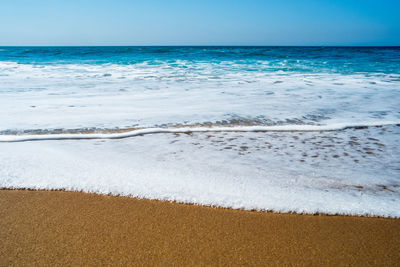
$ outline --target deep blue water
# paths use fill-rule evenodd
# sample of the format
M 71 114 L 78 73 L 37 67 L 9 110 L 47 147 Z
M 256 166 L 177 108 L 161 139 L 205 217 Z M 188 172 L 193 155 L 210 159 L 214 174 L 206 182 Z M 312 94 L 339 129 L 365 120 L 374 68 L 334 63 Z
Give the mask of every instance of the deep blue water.
M 236 64 L 243 63 L 243 71 L 257 70 L 257 63 L 262 63 L 263 68 L 268 67 L 268 71 L 309 72 L 359 73 L 400 73 L 400 47 L 197 47 L 134 47 L 0 47 L 0 61 L 16 62 L 23 64 L 120 64 L 125 65 L 141 63 L 145 62 L 149 64 L 173 64 L 178 61 L 183 60 L 189 62 L 205 62 L 209 63 L 232 62 Z M 250 63 L 252 68 L 247 67 Z

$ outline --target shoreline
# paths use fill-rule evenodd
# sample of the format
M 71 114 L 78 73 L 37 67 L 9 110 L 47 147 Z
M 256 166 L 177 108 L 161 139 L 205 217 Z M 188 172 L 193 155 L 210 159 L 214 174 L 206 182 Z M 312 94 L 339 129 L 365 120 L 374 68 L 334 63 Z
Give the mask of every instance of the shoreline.
M 326 215 L 286 214 L 212 207 L 172 202 L 78 192 L 60 191 L 12 190 L 1 189 L 0 194 L 0 236 L 0 265 L 50 265 L 54 264 L 75 265 L 123 264 L 170 265 L 263 265 L 267 264 L 336 265 L 396 265 L 400 260 L 400 220 L 391 218 Z
M 169 203 L 175 205 L 180 205 L 200 207 L 215 209 L 222 209 L 247 212 L 263 213 L 284 215 L 317 216 L 325 216 L 354 217 L 366 218 L 387 219 L 391 219 L 400 220 L 399 217 L 386 216 L 372 215 L 366 214 L 362 215 L 352 214 L 341 214 L 339 213 L 333 214 L 321 212 L 311 213 L 303 212 L 305 213 L 295 212 L 297 211 L 282 212 L 273 210 L 257 209 L 253 209 L 237 208 L 213 205 L 202 204 L 186 202 L 182 202 L 174 200 L 167 200 L 154 198 L 138 197 L 129 195 L 111 194 L 113 193 L 104 194 L 106 193 L 89 192 L 81 190 L 53 189 L 43 189 L 21 188 L 14 188 L 0 187 L 0 191 L 7 191 L 48 192 L 58 192 L 75 193 L 82 194 L 95 195 L 107 197 L 123 198 L 134 199 L 140 201 L 152 201 L 165 203 Z

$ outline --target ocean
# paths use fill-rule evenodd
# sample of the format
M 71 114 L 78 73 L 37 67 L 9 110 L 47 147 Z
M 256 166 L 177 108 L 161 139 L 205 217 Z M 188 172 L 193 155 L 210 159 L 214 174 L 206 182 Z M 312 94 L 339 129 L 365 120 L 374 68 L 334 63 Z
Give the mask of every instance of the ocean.
M 102 193 L 244 209 L 268 210 L 282 212 L 340 214 L 400 217 L 400 47 L 0 47 L 0 188 L 60 189 Z

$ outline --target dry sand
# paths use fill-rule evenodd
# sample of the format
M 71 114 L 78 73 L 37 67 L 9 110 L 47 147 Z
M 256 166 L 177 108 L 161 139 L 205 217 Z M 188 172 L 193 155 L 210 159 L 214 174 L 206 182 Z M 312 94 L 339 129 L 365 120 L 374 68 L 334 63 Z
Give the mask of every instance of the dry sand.
M 392 219 L 338 216 L 318 216 L 269 213 L 206 207 L 124 197 L 117 197 L 73 192 L 51 191 L 42 191 L 0 190 L 0 266 L 18 265 L 125 265 L 206 265 L 274 265 L 278 264 L 313 265 L 361 265 L 394 266 L 400 264 L 400 220 Z

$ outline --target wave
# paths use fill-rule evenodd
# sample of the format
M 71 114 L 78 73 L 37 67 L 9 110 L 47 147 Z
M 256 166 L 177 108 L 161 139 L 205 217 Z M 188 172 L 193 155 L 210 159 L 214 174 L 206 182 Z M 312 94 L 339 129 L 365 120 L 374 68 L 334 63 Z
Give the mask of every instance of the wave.
M 354 73 L 350 74 L 328 73 L 317 67 L 316 72 L 308 73 L 294 72 L 279 64 L 280 60 L 272 62 L 264 60 L 253 61 L 239 60 L 207 60 L 179 58 L 168 60 L 153 56 L 150 61 L 146 58 L 136 58 L 141 62 L 134 65 L 125 65 L 112 61 L 102 64 L 74 61 L 64 64 L 57 62 L 46 64 L 41 61 L 34 63 L 24 62 L 0 61 L 0 74 L 2 82 L 0 86 L 0 134 L 12 134 L 16 131 L 26 134 L 43 134 L 32 129 L 81 129 L 85 127 L 92 129 L 129 129 L 134 130 L 152 127 L 160 127 L 164 128 L 178 125 L 182 126 L 211 123 L 215 126 L 259 126 L 296 124 L 313 125 L 323 125 L 339 122 L 353 123 L 375 121 L 398 121 L 400 117 L 399 108 L 400 96 L 398 92 L 400 77 L 398 73 Z M 299 64 L 309 67 L 314 65 L 299 60 Z M 244 120 L 244 123 L 229 123 L 233 120 Z M 71 132 L 53 132 L 51 134 Z
M 251 210 L 267 210 L 279 212 L 316 213 L 395 217 L 400 217 L 400 163 L 398 159 L 400 154 L 400 126 L 369 127 L 364 124 L 352 125 L 327 125 L 323 128 L 335 129 L 347 127 L 361 127 L 363 130 L 351 129 L 337 131 L 276 133 L 272 132 L 245 133 L 237 132 L 224 133 L 172 134 L 148 135 L 105 142 L 101 140 L 27 142 L 14 143 L 0 143 L 0 188 L 20 188 L 81 191 L 118 195 Z M 311 131 L 316 127 L 304 126 Z M 176 127 L 175 131 L 186 131 Z M 155 132 L 147 128 L 147 133 Z M 377 123 L 368 125 L 383 126 Z M 144 133 L 143 129 L 135 134 Z
M 333 131 L 345 130 L 351 128 L 360 129 L 370 127 L 379 127 L 393 125 L 400 126 L 400 122 L 386 121 L 388 122 L 375 122 L 355 124 L 351 124 L 339 123 L 327 125 L 285 125 L 263 126 L 238 126 L 216 127 L 205 126 L 166 128 L 152 128 L 128 130 L 129 131 L 119 130 L 114 130 L 120 132 L 103 133 L 80 133 L 82 132 L 55 134 L 50 133 L 46 134 L 26 135 L 0 135 L 0 142 L 15 142 L 38 141 L 61 140 L 103 139 L 120 139 L 151 134 L 172 133 L 216 132 L 310 132 Z

